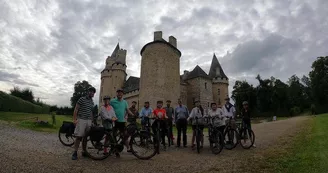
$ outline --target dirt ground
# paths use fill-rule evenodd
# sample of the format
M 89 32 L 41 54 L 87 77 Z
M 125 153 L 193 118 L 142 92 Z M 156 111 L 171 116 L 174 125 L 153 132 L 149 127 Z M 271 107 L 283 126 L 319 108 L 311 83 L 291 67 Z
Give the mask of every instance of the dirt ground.
M 279 121 L 256 124 L 252 127 L 256 136 L 256 148 L 245 150 L 238 146 L 232 150 L 224 150 L 218 155 L 213 155 L 210 150 L 207 142 L 205 143 L 202 153 L 198 154 L 189 147 L 177 149 L 173 146 L 157 155 L 150 160 L 139 160 L 129 153 L 123 152 L 120 158 L 110 157 L 102 161 L 94 161 L 90 159 L 81 157 L 76 161 L 71 160 L 72 148 L 63 146 L 59 141 L 56 134 L 43 133 L 14 127 L 0 121 L 0 172 L 34 172 L 32 173 L 55 172 L 90 173 L 94 172 L 98 173 L 107 172 L 141 173 L 180 172 L 239 172 L 243 170 L 242 166 L 246 159 L 260 153 L 265 149 L 275 144 L 280 137 L 293 134 L 308 117 L 302 116 Z M 190 145 L 191 136 L 188 135 L 188 141 Z M 205 141 L 208 141 L 206 137 Z

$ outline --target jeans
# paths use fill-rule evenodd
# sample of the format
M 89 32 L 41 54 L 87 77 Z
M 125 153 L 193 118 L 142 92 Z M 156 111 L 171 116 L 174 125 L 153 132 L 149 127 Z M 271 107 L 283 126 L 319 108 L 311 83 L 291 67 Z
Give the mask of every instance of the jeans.
M 187 144 L 187 134 L 186 136 L 187 128 L 187 120 L 185 119 L 178 119 L 176 123 L 176 127 L 178 132 L 177 136 L 178 134 L 177 141 L 177 145 L 179 148 L 181 141 L 181 131 L 183 134 L 183 145 L 186 146 Z

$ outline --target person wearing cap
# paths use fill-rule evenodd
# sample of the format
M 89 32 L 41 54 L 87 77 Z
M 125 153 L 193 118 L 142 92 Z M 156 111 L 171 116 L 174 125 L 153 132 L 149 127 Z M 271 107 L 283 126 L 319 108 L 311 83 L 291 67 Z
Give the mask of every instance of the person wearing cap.
M 110 105 L 112 106 L 115 112 L 117 119 L 115 123 L 115 126 L 114 130 L 116 131 L 118 130 L 123 136 L 123 140 L 127 149 L 127 152 L 131 152 L 129 145 L 128 138 L 129 137 L 126 131 L 126 118 L 125 116 L 127 112 L 129 116 L 130 115 L 133 116 L 133 113 L 129 110 L 127 101 L 123 99 L 123 95 L 124 93 L 122 89 L 118 89 L 116 93 L 117 93 L 116 98 L 115 98 L 110 101 Z
M 157 105 L 156 109 L 153 110 L 153 115 L 155 118 L 155 120 L 152 125 L 152 129 L 154 134 L 158 133 L 157 132 L 157 127 L 159 122 L 160 123 L 160 127 L 162 131 L 161 135 L 160 133 L 162 140 L 162 144 L 164 147 L 164 148 L 166 147 L 165 140 L 165 135 L 167 130 L 166 123 L 164 120 L 168 119 L 165 109 L 162 108 L 163 104 L 163 101 L 157 101 Z
M 187 120 L 189 121 L 191 119 L 193 123 L 194 124 L 195 120 L 196 122 L 195 118 L 199 118 L 199 119 L 204 117 L 204 110 L 200 104 L 200 101 L 196 100 L 195 102 L 194 100 L 194 104 L 195 106 L 190 113 L 190 115 Z M 191 146 L 193 150 L 195 147 L 195 143 L 194 145 L 195 141 L 196 131 L 195 132 L 196 128 L 196 126 L 197 125 L 192 125 L 193 134 L 192 136 L 192 140 L 191 142 L 192 146 Z M 203 133 L 204 125 L 198 125 L 199 129 L 200 127 L 201 133 L 201 149 L 203 146 L 203 141 L 204 143 L 203 136 L 204 136 Z
M 173 141 L 174 139 L 173 134 L 173 130 L 174 114 L 174 109 L 175 108 L 171 107 L 171 101 L 169 100 L 166 101 L 167 105 L 167 106 L 163 108 L 166 110 L 166 113 L 168 117 L 168 122 L 167 126 L 168 124 L 169 133 L 170 133 L 169 135 L 171 139 L 172 143 L 172 145 L 174 145 Z
M 227 118 L 229 118 L 226 121 L 227 124 L 230 120 L 232 128 L 235 128 L 235 121 L 234 117 L 235 119 L 236 110 L 234 106 L 230 103 L 230 99 L 228 96 L 225 100 L 226 102 L 224 106 L 223 104 L 222 112 L 223 110 L 223 115 Z M 231 118 L 233 119 L 230 119 Z
M 132 123 L 136 122 L 136 119 L 139 115 L 139 113 L 136 107 L 137 103 L 136 101 L 132 101 L 132 106 L 128 109 L 133 113 L 132 117 L 131 115 L 129 116 L 128 114 L 128 119 L 126 120 L 130 123 Z
M 102 124 L 105 130 L 111 130 L 112 128 L 112 123 L 116 121 L 117 119 L 115 112 L 113 108 L 109 103 L 111 98 L 108 96 L 104 96 L 103 101 L 104 99 L 104 105 L 101 106 L 100 111 L 100 116 L 102 119 Z M 108 147 L 104 147 L 104 153 L 108 153 L 107 148 Z M 105 142 L 106 144 L 108 140 L 106 135 Z M 118 153 L 115 154 L 118 155 Z
M 175 147 L 180 147 L 181 139 L 181 131 L 183 134 L 183 145 L 186 149 L 187 145 L 187 134 L 186 136 L 188 121 L 187 123 L 187 119 L 189 115 L 189 113 L 188 108 L 184 105 L 182 103 L 181 99 L 178 99 L 178 105 L 175 109 L 175 115 L 174 120 L 176 125 L 177 131 L 177 146 Z
M 92 99 L 93 98 L 96 91 L 97 90 L 93 87 L 89 87 L 88 90 L 87 95 L 80 98 L 79 99 L 76 104 L 75 107 L 73 115 L 73 122 L 75 125 L 74 135 L 76 138 L 75 137 L 74 147 L 74 151 L 72 155 L 72 160 L 78 160 L 77 153 L 81 140 L 82 142 L 82 156 L 87 156 L 86 153 L 86 147 L 87 141 L 83 140 L 83 142 L 82 140 L 86 133 L 89 131 L 92 124 L 93 116 L 93 111 L 94 103 Z
M 249 102 L 245 101 L 241 104 L 243 104 L 243 107 L 241 111 L 242 122 L 244 127 L 250 130 L 251 130 L 251 113 L 249 109 L 248 103 Z M 253 143 L 253 147 L 256 147 L 255 143 L 254 145 Z M 250 132 L 249 134 L 251 134 Z
M 140 113 L 139 116 L 141 119 L 141 121 L 142 129 L 145 130 L 145 127 L 148 123 L 148 126 L 150 126 L 149 123 L 149 117 L 152 115 L 153 111 L 151 107 L 150 106 L 149 101 L 147 101 L 144 103 L 144 107 L 142 108 Z
M 224 134 L 224 130 L 226 126 L 225 125 L 225 117 L 223 115 L 222 109 L 218 107 L 216 103 L 211 103 L 211 108 L 208 112 L 208 116 L 211 117 L 217 117 L 219 121 L 218 121 L 219 123 L 214 125 L 217 125 L 218 130 L 222 133 L 222 135 Z

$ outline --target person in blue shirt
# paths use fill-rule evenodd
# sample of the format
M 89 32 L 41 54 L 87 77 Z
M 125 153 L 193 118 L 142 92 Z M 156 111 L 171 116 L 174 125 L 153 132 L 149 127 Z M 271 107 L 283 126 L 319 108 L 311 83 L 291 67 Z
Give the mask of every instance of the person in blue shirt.
M 148 101 L 147 100 L 144 104 L 144 106 L 141 110 L 139 116 L 141 119 L 142 129 L 146 129 L 145 128 L 147 124 L 149 128 L 150 127 L 149 122 L 149 118 L 152 114 L 153 111 Z
M 129 110 L 127 101 L 123 99 L 123 94 L 124 94 L 122 89 L 118 89 L 117 92 L 117 97 L 111 100 L 110 103 L 114 110 L 117 118 L 117 120 L 115 123 L 114 131 L 115 129 L 115 131 L 119 130 L 122 135 L 124 136 L 123 140 L 125 143 L 126 148 L 127 146 L 127 152 L 131 152 L 130 147 L 129 149 L 128 135 L 126 131 L 126 121 L 127 117 L 125 116 L 127 112 L 131 116 L 135 115 Z

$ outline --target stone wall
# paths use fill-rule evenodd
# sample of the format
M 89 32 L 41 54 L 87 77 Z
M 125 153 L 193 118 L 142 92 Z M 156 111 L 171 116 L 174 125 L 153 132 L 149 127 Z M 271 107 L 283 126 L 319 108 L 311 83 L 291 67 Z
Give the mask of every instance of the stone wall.
M 182 104 L 187 105 L 188 95 L 187 88 L 188 90 L 187 85 L 188 84 L 180 84 L 180 98 L 182 102 Z M 174 106 L 175 108 L 175 105 L 171 105 Z
M 212 80 L 204 78 L 200 78 L 199 81 L 200 100 L 201 104 L 204 109 L 210 106 L 210 105 L 213 101 L 213 97 L 212 84 Z
M 131 106 L 133 101 L 136 101 L 137 103 L 138 110 L 142 109 L 141 108 L 144 104 L 144 103 L 139 101 L 139 90 L 137 90 L 127 93 L 125 93 L 123 97 L 128 103 L 129 107 Z
M 225 104 L 225 100 L 224 100 L 229 94 L 228 89 L 228 85 L 229 85 L 227 80 L 222 80 L 218 81 L 214 79 L 213 82 L 213 86 L 212 88 L 213 92 L 213 96 L 214 102 L 215 102 L 220 106 L 224 105 Z
M 148 100 L 153 107 L 159 99 L 164 102 L 167 100 L 171 100 L 173 105 L 177 105 L 177 101 L 180 96 L 180 76 L 179 72 L 180 66 L 180 56 L 179 51 L 167 42 L 156 40 L 158 41 L 149 43 L 143 47 L 142 52 L 141 66 L 140 83 L 140 92 L 139 99 L 141 103 L 142 103 Z

